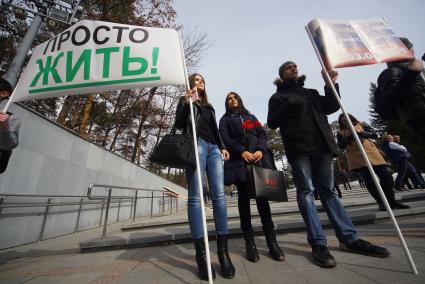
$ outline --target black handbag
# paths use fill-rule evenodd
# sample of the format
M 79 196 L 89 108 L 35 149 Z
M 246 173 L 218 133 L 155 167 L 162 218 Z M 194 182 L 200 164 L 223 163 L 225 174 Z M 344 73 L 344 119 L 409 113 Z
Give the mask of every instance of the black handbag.
M 283 172 L 277 170 L 264 168 L 257 166 L 253 164 L 249 164 L 247 167 L 247 184 L 250 194 L 251 199 L 264 199 L 270 201 L 288 201 L 285 179 Z
M 187 134 L 187 130 L 180 134 L 177 134 L 174 126 L 170 134 L 166 134 L 159 143 L 154 150 L 151 155 L 149 159 L 152 162 L 157 163 L 161 165 L 173 168 L 188 169 L 195 169 L 196 165 L 195 152 L 193 144 L 193 137 Z
M 4 172 L 5 172 L 6 168 L 7 168 L 10 157 L 12 153 L 12 150 L 0 150 L 0 174 Z

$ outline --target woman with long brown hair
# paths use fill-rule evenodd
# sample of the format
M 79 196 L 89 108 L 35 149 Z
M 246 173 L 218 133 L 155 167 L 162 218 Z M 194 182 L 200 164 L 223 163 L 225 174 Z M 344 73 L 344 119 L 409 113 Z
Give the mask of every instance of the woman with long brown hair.
M 254 240 L 253 228 L 251 222 L 250 199 L 250 195 L 247 184 L 247 179 L 246 168 L 247 164 L 260 162 L 263 168 L 275 168 L 273 156 L 268 150 L 266 133 L 257 118 L 246 109 L 240 96 L 234 92 L 230 92 L 227 96 L 225 102 L 226 112 L 220 120 L 219 129 L 224 142 L 230 153 L 231 157 L 224 165 L 224 180 L 226 185 L 236 184 L 238 194 L 238 207 L 239 211 L 241 228 L 244 235 L 247 258 L 251 262 L 259 262 L 259 255 Z M 275 260 L 280 261 L 284 261 L 284 254 L 277 242 L 269 202 L 263 199 L 256 199 L 257 208 L 260 215 L 266 240 L 269 250 L 269 255 Z
M 215 223 L 217 236 L 217 251 L 218 257 L 221 267 L 222 275 L 227 278 L 233 278 L 235 274 L 235 269 L 231 261 L 228 253 L 227 240 L 228 229 L 227 222 L 227 209 L 223 178 L 224 174 L 223 165 L 223 160 L 229 160 L 229 154 L 222 141 L 219 133 L 213 106 L 209 103 L 206 91 L 204 78 L 199 74 L 194 74 L 189 77 L 189 84 L 191 89 L 179 101 L 176 112 L 176 127 L 180 129 L 187 129 L 188 133 L 192 133 L 189 100 L 191 97 L 193 101 L 193 108 L 196 130 L 200 167 L 202 178 L 202 184 L 204 184 L 206 175 L 208 176 L 209 188 L 211 195 Z M 208 279 L 205 245 L 204 245 L 201 209 L 201 198 L 198 187 L 199 183 L 195 169 L 187 169 L 186 173 L 188 184 L 188 215 L 190 228 L 196 251 L 196 259 L 200 278 L 204 280 Z M 215 273 L 212 267 L 213 277 L 215 277 Z

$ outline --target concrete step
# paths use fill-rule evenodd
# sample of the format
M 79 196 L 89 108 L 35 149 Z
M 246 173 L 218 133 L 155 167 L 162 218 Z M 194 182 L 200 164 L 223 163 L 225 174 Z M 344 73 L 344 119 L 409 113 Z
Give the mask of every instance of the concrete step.
M 191 242 L 191 237 L 190 230 L 187 222 L 163 224 L 155 227 L 151 226 L 146 227 L 135 230 L 126 230 L 100 238 L 91 239 L 80 243 L 79 246 L 82 251 L 92 251 L 133 247 L 164 245 L 173 242 Z M 376 204 L 363 198 L 361 202 L 354 200 L 344 202 L 347 211 L 355 224 L 359 224 L 372 223 L 389 218 L 389 213 L 378 211 Z M 305 231 L 305 225 L 298 211 L 293 209 L 283 210 L 279 215 L 272 208 L 273 214 L 273 220 L 275 224 L 276 230 L 279 234 L 295 231 Z M 393 211 L 395 216 L 405 216 L 425 213 L 425 192 L 402 193 L 398 198 L 412 207 L 409 209 L 397 210 Z M 230 218 L 228 224 L 230 237 L 238 237 L 242 234 L 238 218 Z M 259 218 L 253 218 L 252 222 L 254 231 L 257 235 L 262 233 L 262 227 Z M 329 227 L 330 223 L 325 212 L 319 213 L 323 227 Z M 210 222 L 207 226 L 209 236 L 215 237 L 215 228 L 214 224 Z
M 125 231 L 128 230 L 134 230 L 150 228 L 155 228 L 184 225 L 188 223 L 187 216 L 186 214 L 183 215 L 175 216 L 171 218 L 167 216 L 164 218 L 152 218 L 121 225 L 121 230 Z M 377 204 L 370 196 L 366 190 L 353 190 L 353 193 L 350 192 L 346 193 L 342 199 L 345 207 L 353 207 Z M 278 202 L 278 204 L 284 204 L 284 206 L 279 206 L 278 208 L 274 208 L 277 202 L 270 202 L 273 216 L 285 215 L 300 212 L 294 198 L 291 202 Z M 411 192 L 407 192 L 397 198 L 400 200 L 408 200 L 425 199 L 425 191 L 413 191 Z M 234 219 L 239 220 L 239 213 L 236 211 L 228 211 L 228 220 L 230 221 Z M 324 212 L 324 209 L 320 201 L 316 201 L 316 207 L 319 212 Z M 253 220 L 260 217 L 257 210 L 252 210 L 251 215 Z M 213 214 L 207 215 L 207 224 L 214 224 L 214 219 L 212 215 Z M 228 209 L 234 203 L 237 208 L 237 200 L 233 202 L 228 202 Z M 205 206 L 212 210 L 212 204 L 208 204 Z M 255 201 L 251 200 L 251 206 L 255 206 Z M 360 197 L 368 197 L 365 199 L 359 200 Z

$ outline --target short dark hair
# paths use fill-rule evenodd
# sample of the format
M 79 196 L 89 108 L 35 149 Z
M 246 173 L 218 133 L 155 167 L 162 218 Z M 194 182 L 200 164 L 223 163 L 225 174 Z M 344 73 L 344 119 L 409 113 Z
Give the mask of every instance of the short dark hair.
M 0 78 L 0 91 L 6 91 L 10 93 L 11 94 L 13 90 L 11 85 L 8 81 L 3 78 Z

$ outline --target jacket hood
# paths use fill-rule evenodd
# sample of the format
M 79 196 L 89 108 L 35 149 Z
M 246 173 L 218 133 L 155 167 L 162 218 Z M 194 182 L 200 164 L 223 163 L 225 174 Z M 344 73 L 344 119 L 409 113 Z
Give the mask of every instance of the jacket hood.
M 306 75 L 301 75 L 295 80 L 285 80 L 279 77 L 275 79 L 273 83 L 279 88 L 277 89 L 279 89 L 283 87 L 296 86 L 300 86 L 300 87 L 304 86 L 304 83 L 306 79 Z

